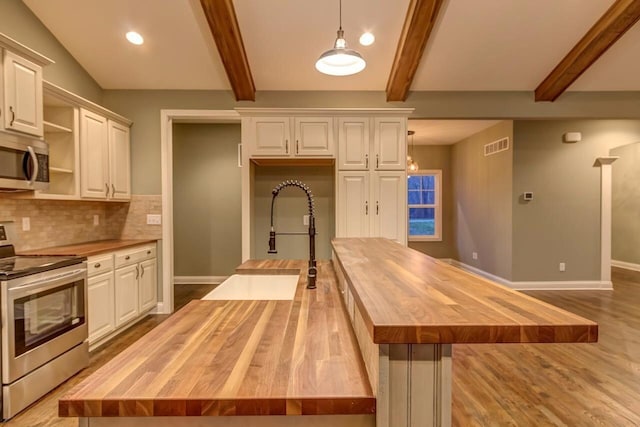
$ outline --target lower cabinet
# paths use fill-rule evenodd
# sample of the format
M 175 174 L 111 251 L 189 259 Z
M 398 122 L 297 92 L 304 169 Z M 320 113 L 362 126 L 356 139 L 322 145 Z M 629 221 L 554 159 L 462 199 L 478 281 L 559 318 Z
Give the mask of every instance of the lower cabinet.
M 337 230 L 336 237 L 385 237 L 396 241 L 405 245 L 407 240 L 406 231 L 406 192 L 407 180 L 405 171 L 377 171 L 373 172 L 363 171 L 340 171 L 338 175 L 337 204 Z
M 135 247 L 128 249 L 88 258 L 88 314 L 89 342 L 90 346 L 116 335 L 118 330 L 139 319 L 156 306 L 157 302 L 157 269 L 156 246 L 155 244 Z

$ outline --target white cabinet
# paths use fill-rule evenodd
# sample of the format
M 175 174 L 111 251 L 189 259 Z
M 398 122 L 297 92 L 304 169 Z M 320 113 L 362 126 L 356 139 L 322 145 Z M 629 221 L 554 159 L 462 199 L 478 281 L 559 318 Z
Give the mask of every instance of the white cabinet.
M 3 52 L 3 78 L 4 100 L 2 113 L 4 117 L 3 123 L 5 129 L 17 131 L 37 136 L 43 136 L 43 100 L 42 77 L 42 67 L 6 49 Z
M 372 236 L 379 237 L 383 237 L 394 240 L 402 244 L 406 244 L 407 238 L 407 177 L 405 172 L 391 171 L 377 171 L 372 175 L 373 181 L 372 196 L 375 206 L 372 206 L 373 210 Z
M 88 276 L 88 314 L 89 344 L 94 347 L 111 338 L 128 325 L 141 318 L 157 305 L 157 271 L 156 244 L 151 244 L 136 246 L 132 248 L 89 257 L 87 262 Z
M 376 170 L 406 170 L 406 137 L 407 133 L 406 126 L 406 119 L 402 118 L 374 118 L 374 142 L 375 162 L 374 166 Z
M 109 254 L 89 258 L 87 262 L 88 270 L 88 323 L 89 343 L 92 343 L 105 336 L 115 330 L 114 303 L 114 285 L 113 262 L 113 256 Z
M 80 109 L 80 134 L 81 194 L 82 198 L 126 200 L 130 198 L 130 136 L 128 127 L 108 119 L 103 116 L 84 109 Z
M 248 127 L 247 131 L 251 157 L 335 157 L 334 140 L 334 122 L 332 117 L 309 117 L 305 116 L 297 117 L 274 117 L 270 116 L 264 117 L 259 116 L 249 118 L 247 122 Z
M 157 303 L 157 262 L 155 258 L 140 262 L 139 294 L 139 310 L 141 313 L 149 310 L 155 307 Z
M 339 119 L 338 130 L 338 169 L 343 170 L 406 170 L 406 119 L 397 117 L 386 118 L 382 117 L 376 117 L 371 119 L 362 117 L 348 117 Z
M 406 188 L 407 184 L 406 163 L 406 117 L 344 117 L 339 119 L 338 128 L 338 172 L 336 237 L 384 237 L 406 244 L 407 202 Z
M 139 313 L 139 308 L 138 299 L 139 295 L 138 288 L 139 266 L 136 264 L 120 268 L 115 271 L 115 316 L 116 326 L 120 326 L 137 317 Z
M 378 171 L 374 172 L 360 171 L 340 171 L 338 175 L 336 237 L 385 237 L 406 245 L 406 188 L 407 182 L 406 173 L 402 171 Z
M 155 246 L 145 246 L 121 251 L 115 253 L 115 297 L 116 327 L 124 324 L 156 306 L 157 300 L 157 271 L 156 250 Z
M 338 118 L 338 168 L 341 170 L 368 170 L 369 168 L 371 145 L 369 134 L 370 134 L 370 123 L 369 118 L 355 117 Z

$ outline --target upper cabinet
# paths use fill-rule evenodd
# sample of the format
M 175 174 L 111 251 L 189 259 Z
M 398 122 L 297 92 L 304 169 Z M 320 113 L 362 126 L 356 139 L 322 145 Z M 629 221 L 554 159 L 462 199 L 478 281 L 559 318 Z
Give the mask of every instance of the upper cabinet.
M 242 123 L 249 128 L 243 128 L 243 134 L 246 131 L 249 152 L 251 157 L 273 157 L 278 158 L 301 157 L 322 157 L 331 158 L 335 157 L 334 140 L 334 119 L 330 117 L 284 116 L 257 116 L 248 118 Z
M 338 170 L 406 170 L 406 118 L 400 117 L 374 117 L 370 118 L 358 117 L 339 118 L 338 131 Z
M 0 121 L 4 130 L 20 132 L 39 137 L 43 137 L 43 92 L 42 83 L 43 67 L 54 62 L 0 33 L 0 46 L 2 62 L 1 72 L 2 82 L 2 102 L 0 106 Z
M 81 197 L 95 199 L 124 200 L 130 199 L 130 140 L 129 127 L 118 123 L 99 114 L 80 108 L 80 127 Z

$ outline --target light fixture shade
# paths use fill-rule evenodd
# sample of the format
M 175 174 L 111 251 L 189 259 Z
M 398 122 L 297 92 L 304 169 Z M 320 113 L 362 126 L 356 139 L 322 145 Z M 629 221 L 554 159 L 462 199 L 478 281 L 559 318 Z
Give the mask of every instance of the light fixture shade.
M 323 53 L 317 61 L 315 65 L 316 69 L 322 73 L 334 76 L 345 76 L 355 74 L 362 71 L 366 67 L 366 63 L 360 54 L 354 50 L 346 48 L 333 48 Z

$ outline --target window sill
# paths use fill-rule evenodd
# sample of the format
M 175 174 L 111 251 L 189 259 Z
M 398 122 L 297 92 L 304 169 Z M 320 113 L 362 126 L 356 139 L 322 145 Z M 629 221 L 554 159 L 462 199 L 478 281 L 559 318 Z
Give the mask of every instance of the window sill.
M 432 236 L 428 237 L 424 236 L 409 236 L 408 239 L 409 242 L 441 242 L 443 238 L 436 236 Z

